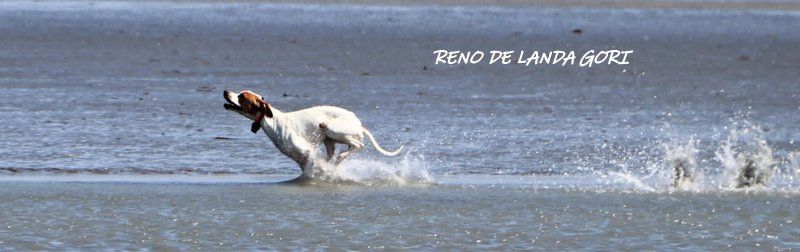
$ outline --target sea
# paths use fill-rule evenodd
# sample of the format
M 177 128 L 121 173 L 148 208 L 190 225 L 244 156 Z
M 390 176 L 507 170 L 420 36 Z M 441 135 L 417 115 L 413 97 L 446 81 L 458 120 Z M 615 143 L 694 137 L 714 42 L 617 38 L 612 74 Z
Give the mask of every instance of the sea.
M 708 250 L 800 250 L 800 35 L 800 8 L 791 2 L 771 5 L 760 2 L 699 1 L 652 4 L 629 1 L 575 3 L 502 1 L 498 3 L 436 1 L 431 4 L 401 1 L 286 2 L 274 1 L 0 1 L 0 250 Z M 279 152 L 264 134 L 250 132 L 250 120 L 224 109 L 223 90 L 257 92 L 282 112 L 322 105 L 338 106 L 354 112 L 386 150 L 406 146 L 401 156 L 385 157 L 368 144 L 363 150 L 317 179 L 293 182 L 301 173 L 299 166 Z M 627 64 L 563 65 L 487 64 L 436 64 L 436 51 L 630 51 Z M 763 178 L 757 185 L 743 186 L 739 179 L 747 167 Z M 689 169 L 689 179 L 675 179 L 677 166 Z

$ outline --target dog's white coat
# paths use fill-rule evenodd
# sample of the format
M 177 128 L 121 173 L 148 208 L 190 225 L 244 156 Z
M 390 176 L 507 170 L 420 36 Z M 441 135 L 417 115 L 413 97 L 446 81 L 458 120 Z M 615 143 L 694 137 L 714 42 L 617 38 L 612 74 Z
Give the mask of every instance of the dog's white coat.
M 330 106 L 318 106 L 291 112 L 283 112 L 269 105 L 272 112 L 272 117 L 264 117 L 260 122 L 262 130 L 281 152 L 298 163 L 304 172 L 308 172 L 307 166 L 310 165 L 310 158 L 314 157 L 320 149 L 320 145 L 326 140 L 347 145 L 348 149 L 338 155 L 336 163 L 340 162 L 353 153 L 364 147 L 363 139 L 365 135 L 369 138 L 374 147 L 384 155 L 393 156 L 399 154 L 403 146 L 394 151 L 387 151 L 380 147 L 370 132 L 362 126 L 361 122 L 354 113 L 342 108 Z M 238 94 L 226 92 L 225 97 L 235 105 L 239 106 Z M 236 111 L 254 121 L 253 115 L 245 114 L 240 111 Z M 333 157 L 328 156 L 329 160 Z

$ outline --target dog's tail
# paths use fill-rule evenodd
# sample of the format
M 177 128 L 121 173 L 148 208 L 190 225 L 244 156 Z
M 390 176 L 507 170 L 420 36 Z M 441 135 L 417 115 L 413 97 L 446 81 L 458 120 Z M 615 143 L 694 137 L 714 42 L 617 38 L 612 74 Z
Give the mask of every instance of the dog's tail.
M 389 156 L 395 156 L 399 154 L 405 146 L 401 145 L 397 150 L 393 151 L 388 151 L 382 148 L 377 142 L 374 137 L 370 132 L 370 131 L 363 127 L 362 126 L 363 131 L 365 134 L 370 140 L 372 144 L 376 149 L 377 150 L 383 154 Z

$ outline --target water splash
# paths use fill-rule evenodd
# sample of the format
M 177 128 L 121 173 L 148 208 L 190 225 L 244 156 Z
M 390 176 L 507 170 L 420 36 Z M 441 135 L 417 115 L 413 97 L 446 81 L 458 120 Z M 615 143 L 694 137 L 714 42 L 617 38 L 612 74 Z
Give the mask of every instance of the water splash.
M 793 175 L 800 175 L 800 152 L 793 152 L 789 155 L 791 157 L 789 158 L 790 164 L 790 169 L 788 173 Z
M 763 137 L 764 133 L 759 127 L 748 122 L 734 124 L 727 138 L 721 144 L 715 154 L 716 157 L 722 165 L 722 177 L 726 181 L 721 181 L 720 185 L 726 187 L 734 187 L 767 186 L 770 178 L 776 169 L 776 163 L 773 156 L 773 150 Z
M 695 182 L 699 179 L 701 173 L 698 173 L 696 157 L 699 151 L 697 150 L 698 141 L 693 138 L 691 138 L 683 144 L 676 141 L 671 141 L 663 145 L 665 152 L 664 158 L 667 174 L 671 172 L 672 188 L 679 190 L 689 190 L 696 189 L 696 185 Z
M 800 186 L 795 179 L 800 175 L 800 152 L 792 152 L 783 157 L 776 157 L 773 149 L 768 143 L 761 127 L 746 120 L 737 120 L 720 132 L 721 140 L 708 142 L 704 145 L 694 138 L 669 137 L 661 145 L 663 151 L 660 156 L 654 157 L 645 152 L 640 155 L 634 155 L 629 158 L 645 165 L 633 165 L 621 160 L 616 164 L 620 169 L 612 171 L 595 171 L 593 180 L 596 185 L 600 185 L 601 190 L 616 190 L 634 192 L 684 192 L 703 193 L 726 192 L 759 192 L 800 193 Z M 781 164 L 776 160 L 787 160 Z
M 427 163 L 422 155 L 414 153 L 413 151 L 408 151 L 401 159 L 393 162 L 389 162 L 380 160 L 361 157 L 354 157 L 343 162 L 337 166 L 332 165 L 321 157 L 316 157 L 312 169 L 307 176 L 313 181 L 319 182 L 340 183 L 350 183 L 366 185 L 393 185 L 397 186 L 420 185 L 430 184 L 434 182 L 434 178 L 430 174 Z
M 611 155 L 617 159 L 606 162 L 617 167 L 617 169 L 605 171 L 601 169 L 594 172 L 597 178 L 604 187 L 614 189 L 620 189 L 624 191 L 647 192 L 698 191 L 698 185 L 697 180 L 702 177 L 697 166 L 697 156 L 699 152 L 698 141 L 693 138 L 688 139 L 676 137 L 671 137 L 664 141 L 656 142 L 640 150 L 634 151 L 625 151 Z M 620 160 L 616 157 L 625 157 Z
M 603 187 L 609 189 L 620 189 L 624 191 L 647 192 L 657 192 L 662 191 L 659 185 L 659 176 L 653 173 L 645 175 L 638 174 L 630 172 L 609 172 L 608 176 L 600 176 L 601 179 L 604 180 Z

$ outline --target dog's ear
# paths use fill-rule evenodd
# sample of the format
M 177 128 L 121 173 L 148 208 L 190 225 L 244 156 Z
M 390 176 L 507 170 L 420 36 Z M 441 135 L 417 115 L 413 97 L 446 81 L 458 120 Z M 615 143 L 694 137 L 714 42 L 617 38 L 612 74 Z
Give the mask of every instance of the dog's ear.
M 262 100 L 260 104 L 262 113 L 269 118 L 273 118 L 273 114 L 271 110 L 269 105 L 266 100 L 262 98 Z
M 256 133 L 257 133 L 257 131 L 261 128 L 260 121 L 261 120 L 256 120 L 256 121 L 252 123 L 251 128 L 251 132 Z
M 256 113 L 254 122 L 251 125 L 251 132 L 256 133 L 261 127 L 260 121 L 263 120 L 263 113 L 260 111 Z
M 273 117 L 273 114 L 267 102 L 262 98 L 259 105 L 259 110 L 256 114 L 255 117 L 255 121 L 252 123 L 251 128 L 251 132 L 256 133 L 261 128 L 261 124 L 260 123 L 264 116 L 271 118 Z

